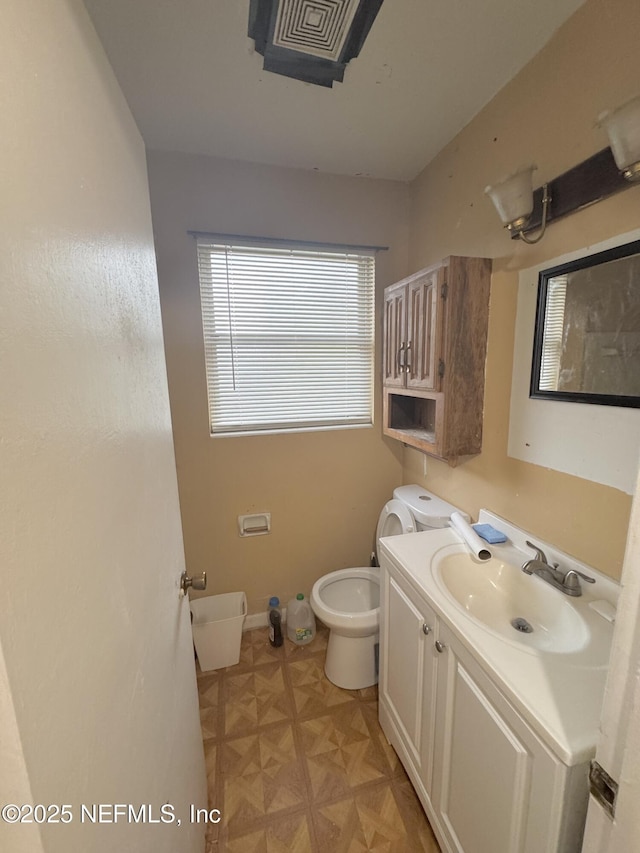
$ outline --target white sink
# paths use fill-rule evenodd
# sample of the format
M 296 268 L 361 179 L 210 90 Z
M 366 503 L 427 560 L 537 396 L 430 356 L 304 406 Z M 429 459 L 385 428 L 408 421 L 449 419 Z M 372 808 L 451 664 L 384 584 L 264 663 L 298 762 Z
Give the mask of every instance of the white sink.
M 442 623 L 472 655 L 543 741 L 569 766 L 588 761 L 594 754 L 614 626 L 603 612 L 603 604 L 614 610 L 618 591 L 613 580 L 540 539 L 539 543 L 550 560 L 596 577 L 596 584 L 583 584 L 583 595 L 572 599 L 535 576 L 523 574 L 521 565 L 532 554 L 525 541 L 538 541 L 532 534 L 483 509 L 478 520 L 491 524 L 506 534 L 507 542 L 491 546 L 493 558 L 483 563 L 472 557 L 456 532 L 450 528 L 382 538 L 380 546 L 381 564 L 398 573 L 415 588 L 435 614 L 436 633 Z M 534 630 L 523 634 L 512 626 L 511 619 L 524 618 Z
M 486 562 L 479 562 L 466 553 L 441 554 L 434 555 L 432 570 L 434 577 L 454 604 L 484 628 L 510 642 L 535 651 L 559 654 L 576 654 L 586 649 L 591 639 L 590 627 L 573 601 L 538 578 L 526 575 L 516 567 L 494 557 Z

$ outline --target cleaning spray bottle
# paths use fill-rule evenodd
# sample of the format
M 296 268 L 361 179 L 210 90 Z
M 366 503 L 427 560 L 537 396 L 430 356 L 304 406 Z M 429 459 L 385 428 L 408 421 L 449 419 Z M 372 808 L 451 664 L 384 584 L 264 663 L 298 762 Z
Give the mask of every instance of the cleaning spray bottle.
M 279 647 L 283 645 L 282 622 L 282 616 L 279 599 L 278 597 L 274 596 L 269 601 L 268 609 L 267 613 L 268 617 L 269 636 L 270 644 L 274 647 Z

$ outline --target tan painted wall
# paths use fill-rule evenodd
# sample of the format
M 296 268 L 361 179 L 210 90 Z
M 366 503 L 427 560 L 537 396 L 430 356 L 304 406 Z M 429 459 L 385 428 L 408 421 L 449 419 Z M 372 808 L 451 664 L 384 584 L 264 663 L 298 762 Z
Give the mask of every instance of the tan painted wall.
M 261 611 L 273 593 L 285 601 L 299 591 L 309 593 L 313 582 L 327 571 L 368 562 L 380 509 L 401 480 L 401 446 L 382 437 L 380 388 L 376 390 L 375 428 L 280 435 L 212 439 L 208 433 L 205 375 L 195 244 L 187 229 L 330 242 L 390 246 L 377 257 L 377 291 L 407 273 L 409 189 L 400 183 L 349 178 L 186 155 L 149 152 L 148 161 L 186 557 L 190 573 L 209 572 L 209 595 L 242 589 L 248 594 L 250 614 Z M 264 537 L 239 538 L 236 516 L 254 511 L 272 512 L 272 533 Z
M 5 132 L 0 135 L 0 390 L 0 469 L 3 475 L 0 508 L 0 694 L 0 748 L 0 792 L 2 803 L 70 804 L 75 819 L 67 824 L 12 825 L 0 820 L 1 851 L 93 851 L 135 850 L 141 853 L 203 850 L 204 827 L 189 823 L 189 804 L 206 805 L 206 783 L 188 606 L 177 594 L 184 561 L 151 222 L 144 146 L 81 0 L 7 0 L 2 6 L 0 97 Z M 182 817 L 183 825 L 82 823 L 80 805 L 96 803 L 153 804 L 155 819 L 168 801 Z
M 542 242 L 532 247 L 510 241 L 483 189 L 522 165 L 537 162 L 536 185 L 552 179 L 607 145 L 605 133 L 594 126 L 598 114 L 640 93 L 640 70 L 637 35 L 640 30 L 640 4 L 635 0 L 589 0 L 529 65 L 491 101 L 414 182 L 411 222 L 410 270 L 416 270 L 449 254 L 488 256 L 494 258 L 486 381 L 483 454 L 454 470 L 433 459 L 424 478 L 422 455 L 408 448 L 404 454 L 403 481 L 419 482 L 476 516 L 480 507 L 489 508 L 605 572 L 619 578 L 623 556 L 631 499 L 620 491 L 506 457 L 518 271 L 640 226 L 640 187 L 636 187 L 551 225 Z

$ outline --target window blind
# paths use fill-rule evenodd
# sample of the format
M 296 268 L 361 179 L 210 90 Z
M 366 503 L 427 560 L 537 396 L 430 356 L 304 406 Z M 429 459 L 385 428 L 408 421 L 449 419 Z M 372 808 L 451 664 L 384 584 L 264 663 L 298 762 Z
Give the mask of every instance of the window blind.
M 547 285 L 546 302 L 544 318 L 543 339 L 540 368 L 539 390 L 552 391 L 558 390 L 559 377 L 563 348 L 564 322 L 567 282 L 567 275 L 562 275 L 549 280 Z
M 354 251 L 270 242 L 266 245 L 234 241 L 229 243 L 199 236 L 197 244 L 211 435 L 242 434 L 367 426 L 372 424 L 373 394 L 375 261 L 373 252 Z

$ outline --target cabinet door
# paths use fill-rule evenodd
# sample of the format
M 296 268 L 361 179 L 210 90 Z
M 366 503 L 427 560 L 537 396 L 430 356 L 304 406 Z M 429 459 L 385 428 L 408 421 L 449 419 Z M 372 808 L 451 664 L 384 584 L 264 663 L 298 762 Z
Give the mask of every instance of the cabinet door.
M 557 847 L 561 818 L 566 768 L 557 761 L 448 630 L 441 626 L 439 637 L 442 649 L 438 662 L 437 745 L 432 800 L 450 851 L 458 853 L 566 853 Z
M 419 775 L 428 794 L 430 789 L 433 742 L 433 729 L 435 722 L 435 659 L 432 640 L 435 631 L 436 615 L 424 602 L 415 598 L 410 589 L 400 577 L 392 577 L 384 570 L 383 606 L 381 619 L 382 667 L 380 682 L 380 701 L 389 716 L 400 741 L 394 743 L 393 733 L 389 738 L 401 756 L 405 753 Z
M 439 365 L 440 359 L 441 317 L 442 313 L 439 309 L 441 302 L 441 282 L 443 271 L 439 268 L 408 284 L 407 308 L 408 328 L 406 388 L 422 390 L 438 390 L 440 386 Z
M 388 387 L 404 387 L 407 337 L 407 290 L 406 285 L 387 287 L 384 294 L 383 347 L 383 384 Z

